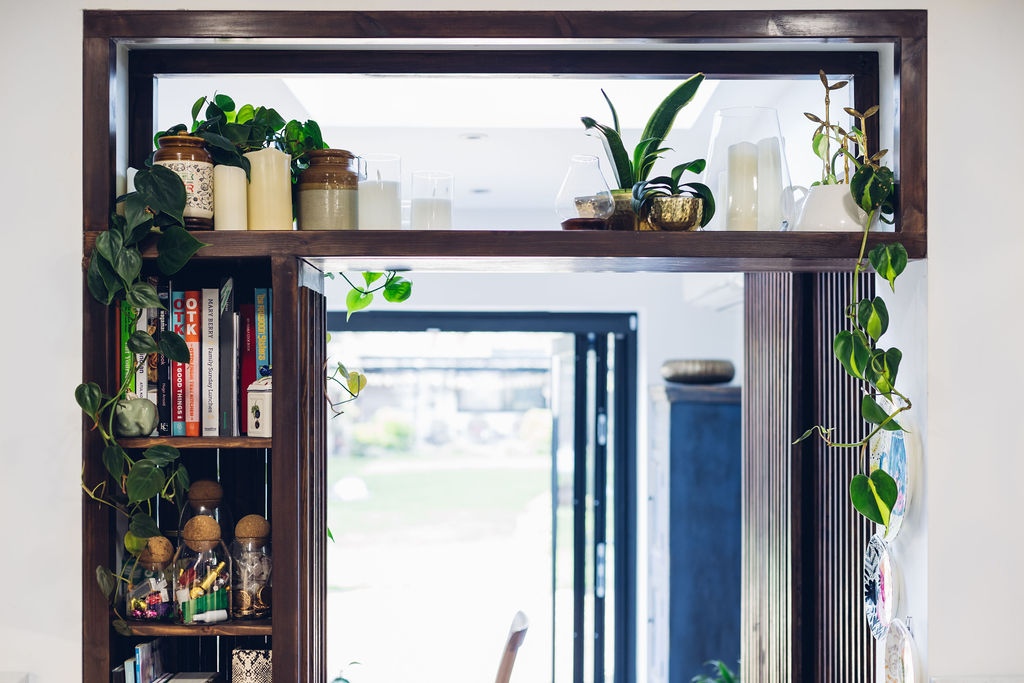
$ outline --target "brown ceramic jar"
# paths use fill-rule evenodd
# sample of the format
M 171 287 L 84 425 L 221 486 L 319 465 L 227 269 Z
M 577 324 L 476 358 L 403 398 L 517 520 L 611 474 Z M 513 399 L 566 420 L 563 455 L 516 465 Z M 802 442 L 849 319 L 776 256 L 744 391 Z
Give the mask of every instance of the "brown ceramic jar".
M 299 230 L 355 230 L 358 225 L 358 183 L 362 176 L 360 159 L 347 150 L 333 149 L 324 149 L 307 152 L 310 166 L 299 176 L 296 189 L 297 197 L 297 221 Z
M 158 141 L 159 146 L 154 155 L 154 162 L 175 171 L 185 185 L 187 199 L 184 214 L 185 225 L 188 229 L 203 230 L 213 228 L 213 159 L 206 149 L 204 140 L 200 137 L 185 135 L 162 136 Z

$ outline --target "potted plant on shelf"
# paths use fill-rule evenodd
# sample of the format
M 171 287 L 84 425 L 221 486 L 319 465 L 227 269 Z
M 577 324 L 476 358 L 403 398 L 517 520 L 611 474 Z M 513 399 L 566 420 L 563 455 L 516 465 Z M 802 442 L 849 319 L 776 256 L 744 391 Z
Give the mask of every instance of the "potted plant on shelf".
M 673 167 L 670 176 L 660 176 L 650 180 L 637 182 L 632 189 L 631 208 L 640 220 L 640 230 L 688 231 L 707 225 L 715 213 L 714 197 L 709 187 L 703 183 L 695 182 L 680 184 L 680 179 L 685 172 L 701 173 L 707 164 L 703 158 Z
M 647 180 L 655 163 L 667 149 L 662 146 L 665 138 L 671 130 L 677 115 L 694 97 L 700 84 L 705 78 L 704 73 L 698 73 L 686 80 L 672 91 L 653 112 L 642 133 L 640 141 L 634 148 L 632 158 L 627 152 L 622 140 L 618 116 L 613 104 L 604 91 L 602 93 L 611 111 L 613 122 L 611 127 L 599 123 L 589 117 L 582 117 L 581 121 L 589 133 L 598 136 L 602 140 L 618 187 L 612 193 L 615 203 L 615 211 L 610 221 L 610 229 L 615 230 L 634 230 L 640 227 L 632 207 L 632 191 L 635 184 Z
M 895 185 L 892 171 L 879 163 L 889 150 L 883 149 L 869 156 L 866 120 L 879 112 L 878 104 L 862 113 L 848 106 L 843 110 L 857 121 L 848 131 L 830 119 L 831 93 L 847 86 L 848 80 L 830 84 L 823 70 L 818 73 L 825 90 L 825 120 L 809 112 L 804 113 L 805 117 L 818 125 L 812 136 L 812 150 L 822 163 L 822 178 L 813 183 L 802 205 L 795 227 L 796 231 L 859 231 L 865 227 L 872 229 L 867 216 L 872 211 L 879 220 L 892 224 L 895 207 Z M 871 193 L 870 199 L 864 197 L 867 192 Z M 841 160 L 842 168 L 837 167 Z

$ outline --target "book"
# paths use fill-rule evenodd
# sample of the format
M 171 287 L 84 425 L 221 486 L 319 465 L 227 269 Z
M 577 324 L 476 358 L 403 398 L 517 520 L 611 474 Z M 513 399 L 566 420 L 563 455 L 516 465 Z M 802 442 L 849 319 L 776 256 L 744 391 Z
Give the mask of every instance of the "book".
M 136 678 L 135 659 L 134 656 L 132 658 L 125 660 L 123 666 L 125 679 L 126 683 L 136 683 Z
M 247 420 L 242 418 L 246 412 L 248 404 L 248 386 L 257 379 L 255 308 L 254 304 L 248 303 L 239 306 L 240 364 L 240 382 L 239 429 L 242 434 L 247 434 Z
M 187 364 L 173 360 L 171 364 L 171 378 L 170 382 L 171 396 L 171 416 L 172 436 L 186 436 L 185 413 L 185 380 Z M 183 291 L 173 291 L 171 297 L 172 305 L 171 318 L 172 330 L 183 339 L 185 338 L 185 297 Z
M 119 380 L 121 384 L 126 386 L 126 391 L 133 394 L 135 390 L 135 376 L 132 371 L 134 354 L 128 350 L 127 342 L 135 327 L 135 317 L 133 309 L 127 303 L 121 302 L 118 307 L 117 313 L 118 323 L 118 346 L 120 373 Z
M 158 410 L 158 419 L 157 436 L 171 436 L 171 414 L 170 361 L 162 354 L 157 354 L 156 403 Z M 157 289 L 159 301 L 165 307 L 157 310 L 157 332 L 159 336 L 170 330 L 171 310 L 171 284 L 169 280 L 160 284 Z
M 270 330 L 271 318 L 269 289 L 264 288 L 256 288 L 254 298 L 255 306 L 257 378 L 271 375 L 270 336 Z
M 219 353 L 220 349 L 219 338 L 220 316 L 219 296 L 220 292 L 218 288 L 202 288 L 201 293 L 201 332 L 200 336 L 201 362 L 201 432 L 203 437 L 218 436 L 220 415 L 219 404 Z
M 230 276 L 222 279 L 219 291 L 219 354 L 220 366 L 219 389 L 219 417 L 218 432 L 220 436 L 239 436 L 237 420 L 238 382 L 238 319 L 235 311 L 234 280 Z
M 136 398 L 146 398 L 148 395 L 148 372 L 147 355 L 144 353 L 135 353 L 132 360 L 135 370 L 134 394 Z M 134 331 L 146 332 L 148 328 L 149 308 L 141 308 L 135 318 Z
M 185 370 L 185 436 L 199 436 L 201 419 L 201 387 L 200 368 L 201 364 L 200 347 L 200 324 L 201 320 L 200 307 L 201 292 L 197 290 L 186 290 L 185 295 L 185 330 L 184 339 L 189 351 L 190 360 Z
M 175 682 L 198 683 L 209 683 L 220 680 L 218 672 L 185 672 L 176 674 L 171 680 Z
M 135 645 L 134 671 L 136 683 L 152 683 L 164 674 L 161 653 L 161 638 L 156 639 Z

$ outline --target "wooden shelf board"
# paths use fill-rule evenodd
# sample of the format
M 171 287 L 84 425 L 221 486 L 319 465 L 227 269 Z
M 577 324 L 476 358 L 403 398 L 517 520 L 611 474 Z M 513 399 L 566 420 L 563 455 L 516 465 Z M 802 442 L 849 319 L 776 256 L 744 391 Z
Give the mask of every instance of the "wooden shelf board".
M 240 437 L 149 437 L 147 438 L 123 438 L 117 442 L 124 448 L 147 448 L 158 445 L 169 445 L 179 449 L 242 448 L 266 449 L 272 447 L 272 438 Z
M 393 269 L 421 271 L 487 272 L 610 271 L 770 271 L 851 270 L 861 242 L 861 233 L 728 232 L 699 232 L 515 231 L 458 230 L 454 231 L 200 231 L 192 234 L 209 245 L 198 252 L 196 259 L 249 259 L 281 254 L 305 258 L 322 269 Z M 879 233 L 869 234 L 868 245 L 901 241 L 912 259 L 926 257 L 926 237 L 920 233 Z M 154 239 L 144 245 L 144 257 L 157 256 Z M 98 232 L 85 233 L 85 251 L 90 252 Z
M 185 637 L 210 636 L 272 636 L 272 624 L 270 619 L 264 620 L 238 621 L 231 621 L 215 624 L 190 625 L 163 623 L 128 622 L 134 635 L 154 637 L 163 636 L 181 636 Z

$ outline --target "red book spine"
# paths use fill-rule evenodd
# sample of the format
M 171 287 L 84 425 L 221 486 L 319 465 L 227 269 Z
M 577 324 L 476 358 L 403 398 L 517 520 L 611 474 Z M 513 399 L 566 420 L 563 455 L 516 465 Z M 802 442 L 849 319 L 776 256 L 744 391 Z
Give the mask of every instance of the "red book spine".
M 185 333 L 184 338 L 190 354 L 190 361 L 186 368 L 185 379 L 185 414 L 186 436 L 200 436 L 200 426 L 201 403 L 200 394 L 201 385 L 200 374 L 200 291 L 185 291 Z
M 246 435 L 248 422 L 247 415 L 247 398 L 249 385 L 257 379 L 257 357 L 255 308 L 254 304 L 241 304 L 239 308 L 240 325 L 241 329 L 240 340 L 241 346 L 240 389 L 241 404 L 239 412 L 239 424 L 241 433 Z
M 186 436 L 185 419 L 185 381 L 187 364 L 173 360 L 171 367 L 170 389 L 171 397 L 171 423 L 173 436 Z M 171 330 L 184 340 L 185 336 L 185 302 L 184 293 L 180 291 L 174 291 L 171 297 L 172 306 L 171 323 Z

